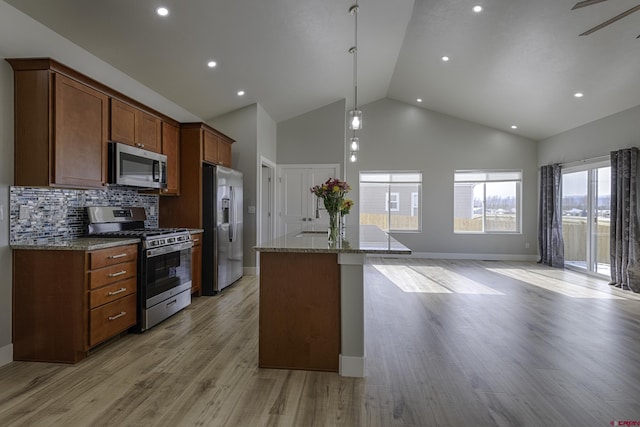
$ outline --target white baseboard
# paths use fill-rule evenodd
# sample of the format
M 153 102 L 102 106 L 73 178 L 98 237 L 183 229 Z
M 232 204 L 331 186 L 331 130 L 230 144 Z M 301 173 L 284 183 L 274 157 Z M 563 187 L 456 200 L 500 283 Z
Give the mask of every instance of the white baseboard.
M 13 344 L 9 344 L 2 347 L 0 347 L 0 366 L 2 366 L 12 362 L 13 360 Z
M 436 259 L 486 260 L 495 261 L 531 261 L 536 262 L 540 259 L 537 255 L 519 254 L 493 254 L 471 253 L 442 253 L 420 252 L 414 252 L 409 255 L 402 255 L 392 254 L 380 255 L 378 254 L 369 256 L 372 257 L 400 258 L 413 258 Z
M 366 371 L 366 357 L 343 356 L 342 353 L 339 357 L 339 375 L 347 377 L 365 377 Z

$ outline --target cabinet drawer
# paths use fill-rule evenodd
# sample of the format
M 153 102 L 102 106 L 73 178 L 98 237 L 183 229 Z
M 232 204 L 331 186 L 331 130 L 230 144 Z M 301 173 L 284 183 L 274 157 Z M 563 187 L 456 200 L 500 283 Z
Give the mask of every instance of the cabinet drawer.
M 116 282 L 98 289 L 95 289 L 90 292 L 90 308 L 92 309 L 136 292 L 137 281 L 135 277 L 132 278 Z
M 89 289 L 94 289 L 119 281 L 126 279 L 133 278 L 135 279 L 137 274 L 136 261 L 129 261 L 131 262 L 122 263 L 110 266 L 95 270 L 89 272 Z
M 89 345 L 94 346 L 112 337 L 136 324 L 136 294 L 132 294 L 115 301 L 104 305 L 90 311 L 90 336 Z
M 137 245 L 129 245 L 125 246 L 121 246 L 90 252 L 90 269 L 102 268 L 103 267 L 137 259 Z

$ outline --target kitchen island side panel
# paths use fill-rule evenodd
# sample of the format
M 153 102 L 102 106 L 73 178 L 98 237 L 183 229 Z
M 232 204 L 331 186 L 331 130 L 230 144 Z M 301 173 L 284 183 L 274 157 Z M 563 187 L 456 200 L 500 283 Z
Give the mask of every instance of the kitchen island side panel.
M 259 367 L 327 371 L 338 372 L 340 349 L 340 270 L 337 254 L 320 253 L 261 252 L 260 283 L 259 360 Z

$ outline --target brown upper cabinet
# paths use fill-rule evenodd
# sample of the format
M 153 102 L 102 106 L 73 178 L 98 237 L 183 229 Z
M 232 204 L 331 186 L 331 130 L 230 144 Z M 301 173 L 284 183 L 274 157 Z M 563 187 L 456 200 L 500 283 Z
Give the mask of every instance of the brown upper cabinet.
M 159 204 L 160 212 L 160 227 L 180 227 L 203 228 L 202 217 L 202 163 L 209 163 L 222 165 L 230 167 L 232 163 L 231 152 L 231 145 L 234 140 L 203 123 L 181 123 L 180 128 L 180 192 L 179 197 L 162 197 Z M 224 156 L 222 160 L 219 156 L 221 152 Z
M 203 152 L 203 161 L 209 163 L 218 164 L 218 149 L 219 139 L 217 135 L 207 130 L 202 130 Z
M 230 168 L 232 164 L 231 151 L 231 145 L 234 141 L 225 135 L 209 129 L 205 128 L 202 131 L 203 155 L 203 161 L 207 163 L 222 165 Z
M 140 148 L 156 152 L 162 152 L 162 121 L 158 118 L 151 115 L 137 108 L 116 99 L 111 99 L 111 140 L 120 142 Z
M 92 188 L 105 186 L 107 177 L 107 149 L 109 106 L 109 99 L 107 95 L 76 80 L 59 73 L 52 65 L 57 65 L 48 60 L 31 61 L 18 59 L 7 59 L 14 70 L 15 124 L 15 154 L 14 184 L 24 186 L 51 186 Z
M 78 188 L 99 188 L 106 185 L 108 177 L 108 143 L 110 139 L 167 155 L 167 171 L 168 187 L 159 194 L 178 195 L 180 185 L 180 139 L 178 122 L 137 102 L 118 92 L 50 58 L 16 58 L 7 60 L 14 70 L 15 140 L 14 186 L 48 186 Z
M 231 142 L 224 140 L 220 137 L 218 145 L 218 163 L 224 166 L 231 167 L 232 163 Z
M 161 195 L 179 195 L 180 187 L 180 150 L 179 127 L 163 121 L 162 126 L 162 154 L 167 155 L 167 187 L 161 190 Z

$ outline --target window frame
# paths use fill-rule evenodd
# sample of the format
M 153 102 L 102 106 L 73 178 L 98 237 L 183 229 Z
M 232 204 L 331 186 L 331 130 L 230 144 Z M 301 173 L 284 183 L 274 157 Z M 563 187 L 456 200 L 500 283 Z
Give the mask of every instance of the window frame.
M 481 235 L 522 235 L 522 201 L 523 169 L 456 169 L 454 172 L 454 183 L 453 230 L 454 234 L 464 235 L 468 234 Z M 487 183 L 516 183 L 515 194 L 516 216 L 515 220 L 516 230 L 487 230 Z M 478 231 L 474 230 L 457 230 L 455 221 L 456 217 L 456 184 L 476 185 L 483 184 L 482 208 L 482 229 Z M 468 175 L 467 179 L 458 179 L 458 175 Z M 479 175 L 485 175 L 485 179 L 480 179 Z M 509 178 L 509 175 L 517 175 L 513 178 Z
M 368 204 L 363 201 L 363 188 L 368 186 L 365 184 L 379 185 L 380 188 L 385 187 L 385 201 L 386 227 L 382 228 L 387 232 L 398 233 L 422 233 L 422 220 L 423 212 L 421 207 L 422 203 L 423 172 L 416 170 L 364 170 L 359 172 L 360 196 L 360 214 L 371 214 L 376 212 L 363 212 L 362 207 Z M 410 190 L 411 197 L 408 217 L 417 218 L 417 226 L 413 228 L 398 229 L 391 228 L 393 212 L 403 212 L 400 197 L 401 191 L 393 191 L 395 186 L 417 186 L 417 191 Z M 397 208 L 390 209 L 389 194 L 393 195 L 397 194 Z M 413 194 L 417 194 L 417 206 L 413 206 Z M 413 214 L 414 210 L 418 211 Z

